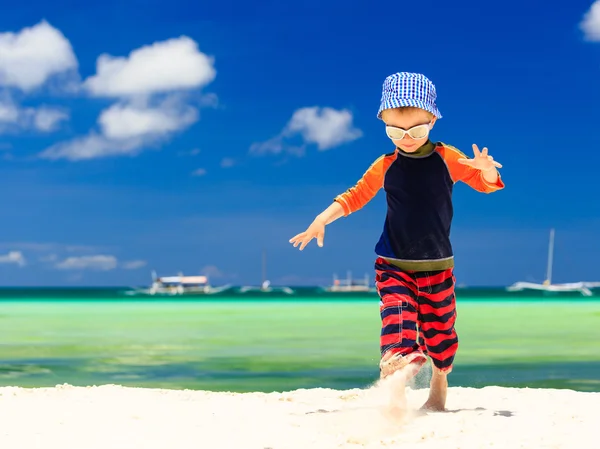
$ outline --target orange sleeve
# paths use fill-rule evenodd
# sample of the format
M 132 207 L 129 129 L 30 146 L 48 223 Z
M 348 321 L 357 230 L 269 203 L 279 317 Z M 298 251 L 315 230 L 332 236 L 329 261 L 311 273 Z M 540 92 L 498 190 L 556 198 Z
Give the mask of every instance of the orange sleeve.
M 467 165 L 464 165 L 458 162 L 458 159 L 465 158 L 469 159 L 463 152 L 452 146 L 444 144 L 437 147 L 436 150 L 444 160 L 448 168 L 451 177 L 454 182 L 462 181 L 477 191 L 485 193 L 490 193 L 504 188 L 504 184 L 499 173 L 497 182 L 493 184 L 487 182 L 483 177 L 482 172 Z
M 378 192 L 383 186 L 385 174 L 387 170 L 396 157 L 395 153 L 380 156 L 369 168 L 355 185 L 336 197 L 334 200 L 342 205 L 344 212 L 344 217 L 364 207 Z

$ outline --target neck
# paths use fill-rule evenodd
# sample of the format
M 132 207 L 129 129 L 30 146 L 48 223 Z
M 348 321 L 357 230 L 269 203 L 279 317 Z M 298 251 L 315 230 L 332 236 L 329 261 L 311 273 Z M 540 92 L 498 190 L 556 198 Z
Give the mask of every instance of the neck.
M 413 152 L 404 152 L 401 148 L 397 147 L 397 151 L 402 155 L 409 157 L 414 157 L 418 158 L 427 156 L 433 152 L 435 148 L 435 144 L 428 139 L 423 145 Z

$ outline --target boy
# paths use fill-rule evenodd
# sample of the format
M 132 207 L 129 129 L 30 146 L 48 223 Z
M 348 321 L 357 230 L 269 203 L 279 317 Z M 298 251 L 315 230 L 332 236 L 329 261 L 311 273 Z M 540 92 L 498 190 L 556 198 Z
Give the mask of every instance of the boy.
M 336 197 L 331 205 L 316 218 L 306 231 L 295 236 L 289 241 L 302 250 L 314 237 L 322 248 L 326 225 L 363 207 L 384 187 L 387 200 L 387 213 L 382 233 L 375 249 L 376 288 L 380 297 L 380 312 L 382 323 L 380 342 L 380 375 L 382 379 L 398 371 L 406 378 L 414 376 L 430 356 L 433 366 L 429 397 L 423 409 L 444 412 L 448 385 L 447 381 L 458 346 L 458 339 L 454 327 L 456 315 L 454 265 L 452 247 L 449 239 L 453 210 L 451 197 L 454 183 L 463 181 L 477 191 L 490 193 L 505 187 L 496 168 L 503 167 L 488 154 L 487 148 L 480 150 L 473 144 L 474 158 L 469 158 L 449 144 L 431 142 L 428 137 L 437 119 L 442 117 L 436 105 L 436 88 L 423 74 L 401 72 L 388 76 L 384 81 L 381 101 L 377 117 L 385 123 L 387 135 L 396 147 L 394 152 L 380 156 L 368 169 L 356 185 Z

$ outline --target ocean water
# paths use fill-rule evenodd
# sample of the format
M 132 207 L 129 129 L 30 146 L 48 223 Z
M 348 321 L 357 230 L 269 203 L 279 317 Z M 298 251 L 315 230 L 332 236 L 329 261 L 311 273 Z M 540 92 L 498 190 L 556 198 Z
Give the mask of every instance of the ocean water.
M 301 388 L 324 387 L 342 389 L 370 386 L 378 377 L 380 317 L 377 294 L 324 294 L 315 289 L 300 289 L 296 295 L 241 294 L 226 292 L 217 296 L 195 297 L 156 297 L 128 296 L 123 289 L 0 289 L 0 386 L 45 387 L 59 384 L 90 385 L 116 384 L 139 387 L 225 391 L 285 391 Z M 478 387 L 489 385 L 528 387 L 568 388 L 581 391 L 600 391 L 600 297 L 583 298 L 578 295 L 509 294 L 500 289 L 457 290 L 459 347 L 454 369 L 449 379 L 451 385 Z M 427 384 L 427 368 L 419 378 L 420 386 Z

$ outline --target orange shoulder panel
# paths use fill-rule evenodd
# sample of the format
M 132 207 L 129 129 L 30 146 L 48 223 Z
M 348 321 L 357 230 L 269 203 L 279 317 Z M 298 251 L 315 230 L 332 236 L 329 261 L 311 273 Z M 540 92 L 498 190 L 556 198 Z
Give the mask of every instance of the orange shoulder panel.
M 465 158 L 469 159 L 465 154 L 453 146 L 445 144 L 438 144 L 435 149 L 445 162 L 453 182 L 462 181 L 477 191 L 485 193 L 490 193 L 504 188 L 504 184 L 500 176 L 495 184 L 491 184 L 485 181 L 480 170 L 475 169 L 467 165 L 464 165 L 458 162 L 458 159 Z
M 395 160 L 397 156 L 397 152 L 389 154 L 382 155 L 372 164 L 355 185 L 336 197 L 335 200 L 341 204 L 343 208 L 345 216 L 358 210 L 366 205 L 378 192 L 383 186 L 386 171 Z

